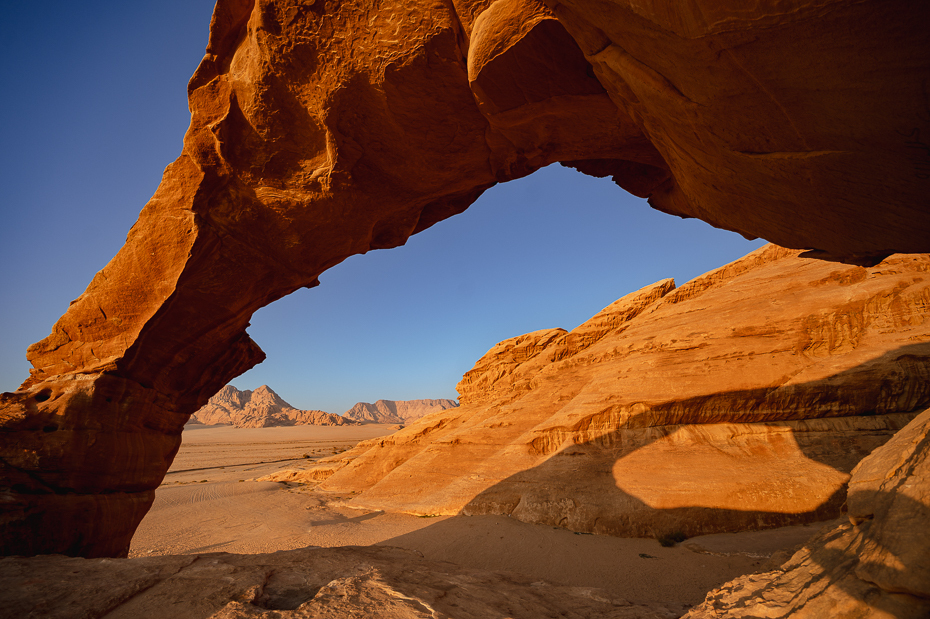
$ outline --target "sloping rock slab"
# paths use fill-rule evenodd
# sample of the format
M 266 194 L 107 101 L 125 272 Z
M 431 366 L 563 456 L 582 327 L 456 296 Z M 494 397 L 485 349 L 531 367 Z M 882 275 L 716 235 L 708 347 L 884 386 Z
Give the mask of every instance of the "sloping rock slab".
M 738 578 L 709 593 L 704 603 L 686 615 L 687 619 L 726 617 L 734 619 L 765 617 L 769 618 L 816 619 L 824 617 L 923 619 L 930 616 L 930 456 L 930 411 L 926 411 L 860 463 L 852 473 L 848 502 L 850 523 L 823 530 L 778 570 Z

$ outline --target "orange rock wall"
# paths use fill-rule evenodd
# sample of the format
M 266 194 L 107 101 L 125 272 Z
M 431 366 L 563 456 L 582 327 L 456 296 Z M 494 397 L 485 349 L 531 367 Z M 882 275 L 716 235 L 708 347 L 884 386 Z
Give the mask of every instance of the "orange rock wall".
M 724 2 L 673 2 L 482 0 L 388 2 L 276 0 L 218 0 L 205 56 L 188 86 L 192 119 L 181 156 L 170 167 L 118 253 L 28 356 L 35 369 L 19 391 L 0 398 L 0 488 L 5 499 L 0 526 L 0 552 L 106 555 L 125 553 L 130 536 L 177 449 L 184 420 L 225 384 L 265 356 L 244 331 L 253 312 L 301 287 L 315 286 L 321 273 L 351 255 L 400 245 L 411 235 L 465 209 L 487 188 L 558 160 L 614 181 L 662 210 L 835 258 L 870 264 L 892 251 L 928 251 L 927 152 L 928 4 L 902 1 L 893 12 L 878 2 Z

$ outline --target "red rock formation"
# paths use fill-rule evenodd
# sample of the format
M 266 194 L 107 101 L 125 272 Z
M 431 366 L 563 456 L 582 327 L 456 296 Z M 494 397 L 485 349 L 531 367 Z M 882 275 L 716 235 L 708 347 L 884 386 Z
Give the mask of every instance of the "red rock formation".
M 929 4 L 905 1 L 893 11 L 878 3 L 801 0 L 755 4 L 713 2 L 550 0 L 546 7 L 532 0 L 361 3 L 290 0 L 218 0 L 206 52 L 188 87 L 192 118 L 181 156 L 170 166 L 119 253 L 95 278 L 44 340 L 28 349 L 33 373 L 17 392 L 0 398 L 0 493 L 4 496 L 0 552 L 109 555 L 122 553 L 178 446 L 184 421 L 232 378 L 262 360 L 263 353 L 244 331 L 253 311 L 301 287 L 315 286 L 321 273 L 351 255 L 401 244 L 413 234 L 465 209 L 484 189 L 558 160 L 616 182 L 662 210 L 795 247 L 816 249 L 824 256 L 868 263 L 893 251 L 930 250 L 930 218 L 926 213 L 928 112 L 926 90 Z
M 459 384 L 462 406 L 432 415 L 388 437 L 365 442 L 338 458 L 345 465 L 323 483 L 322 489 L 356 494 L 350 503 L 360 507 L 427 514 L 505 514 L 523 521 L 561 526 L 577 531 L 626 536 L 653 536 L 680 530 L 688 536 L 824 520 L 839 515 L 851 469 L 930 403 L 930 279 L 930 256 L 893 256 L 871 269 L 795 257 L 797 252 L 770 245 L 678 288 L 668 279 L 625 296 L 570 332 L 559 329 L 540 331 L 501 342 L 480 359 Z
M 232 425 L 239 428 L 250 428 L 304 425 L 321 425 L 328 426 L 351 425 L 358 422 L 337 415 L 318 410 L 302 410 L 294 408 L 265 384 L 254 391 L 241 391 L 228 384 L 191 417 L 188 423 L 201 423 L 211 425 Z
M 394 424 L 405 424 L 416 420 L 428 414 L 459 406 L 456 401 L 448 399 L 422 399 L 405 401 L 379 400 L 375 404 L 361 402 L 357 403 L 354 407 L 343 414 L 344 417 L 365 423 Z

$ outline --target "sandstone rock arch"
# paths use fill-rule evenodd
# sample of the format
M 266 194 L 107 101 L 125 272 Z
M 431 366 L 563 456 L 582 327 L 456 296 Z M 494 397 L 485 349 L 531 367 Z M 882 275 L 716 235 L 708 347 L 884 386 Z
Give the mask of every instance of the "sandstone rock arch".
M 358 0 L 219 0 L 215 9 L 207 52 L 188 87 L 192 119 L 182 155 L 171 166 L 120 250 L 56 324 L 51 335 L 28 350 L 35 369 L 20 389 L 0 400 L 3 515 L 0 526 L 3 553 L 110 556 L 123 554 L 177 449 L 184 420 L 227 381 L 262 360 L 263 353 L 244 331 L 253 311 L 302 287 L 316 286 L 319 274 L 353 254 L 400 245 L 410 236 L 465 209 L 487 188 L 558 160 L 614 181 L 658 209 L 836 259 L 869 264 L 890 253 L 930 251 L 927 204 L 930 113 L 927 4 L 901 1 L 902 16 L 875 2 L 852 3 L 835 0 L 764 2 L 747 11 L 740 2 L 593 1 L 467 0 L 369 3 Z

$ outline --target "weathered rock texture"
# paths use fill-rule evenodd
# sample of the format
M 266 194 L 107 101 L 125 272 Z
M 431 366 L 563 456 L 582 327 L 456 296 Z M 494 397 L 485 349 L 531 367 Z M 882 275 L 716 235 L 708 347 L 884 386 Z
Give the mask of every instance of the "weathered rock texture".
M 557 161 L 615 181 L 659 209 L 823 255 L 868 264 L 893 251 L 929 251 L 928 179 L 930 3 L 914 0 L 894 4 L 832 0 L 732 1 L 504 0 L 395 1 L 218 0 L 205 55 L 189 84 L 191 120 L 181 156 L 172 164 L 115 258 L 98 274 L 44 340 L 29 348 L 32 374 L 19 390 L 0 399 L 0 497 L 0 553 L 63 552 L 91 556 L 122 554 L 179 445 L 182 424 L 230 379 L 262 360 L 264 354 L 245 332 L 251 313 L 298 288 L 316 286 L 320 274 L 351 255 L 402 244 L 409 236 L 465 209 L 487 188 Z
M 627 536 L 648 536 L 680 531 L 688 535 L 776 526 L 838 517 L 852 467 L 930 404 L 930 256 L 894 255 L 872 269 L 796 257 L 799 252 L 770 245 L 678 288 L 668 279 L 625 296 L 571 332 L 558 329 L 540 331 L 501 342 L 476 363 L 459 384 L 462 406 L 429 416 L 392 435 L 361 444 L 338 459 L 346 465 L 322 483 L 322 489 L 359 493 L 350 503 L 361 507 L 427 514 L 506 514 L 523 521 L 556 525 L 580 531 Z
M 379 400 L 373 404 L 360 402 L 343 414 L 344 417 L 365 423 L 396 424 L 407 424 L 433 412 L 444 410 L 459 406 L 455 400 L 445 399 L 422 399 L 405 401 Z
M 677 615 L 660 606 L 635 605 L 590 588 L 552 585 L 511 574 L 480 571 L 423 559 L 412 551 L 383 547 L 313 548 L 258 555 L 204 554 L 113 560 L 72 558 L 57 556 L 0 559 L 0 603 L 6 616 L 27 619 L 165 619 L 335 619 L 358 618 L 409 619 L 538 619 L 546 616 L 573 619 L 669 619 Z
M 788 616 L 798 619 L 833 617 L 923 619 L 930 616 L 930 451 L 930 413 L 929 409 L 861 462 L 853 472 L 849 485 L 849 524 L 822 531 L 778 570 L 741 577 L 709 593 L 705 602 L 685 616 L 691 619 L 726 617 L 734 619 L 765 617 L 774 619 Z
M 230 425 L 240 428 L 253 428 L 279 426 L 312 425 L 336 426 L 343 425 L 352 425 L 358 422 L 337 415 L 318 410 L 303 410 L 294 408 L 265 384 L 254 391 L 248 390 L 241 391 L 228 384 L 190 418 L 189 423 L 200 423 L 210 425 Z

